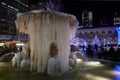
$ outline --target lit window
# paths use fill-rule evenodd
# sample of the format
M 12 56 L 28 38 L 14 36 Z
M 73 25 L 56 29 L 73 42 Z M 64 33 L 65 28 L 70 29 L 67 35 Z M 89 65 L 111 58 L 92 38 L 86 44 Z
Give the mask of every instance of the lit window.
M 91 35 L 95 34 L 93 33 L 95 32 L 90 32 Z
M 80 35 L 82 35 L 81 31 L 79 34 Z
M 102 31 L 102 34 L 105 34 L 105 31 Z
M 85 32 L 85 36 L 86 35 L 89 33 Z
M 97 36 L 99 33 L 97 30 L 96 32 Z
M 112 31 L 108 31 L 108 34 L 112 34 Z

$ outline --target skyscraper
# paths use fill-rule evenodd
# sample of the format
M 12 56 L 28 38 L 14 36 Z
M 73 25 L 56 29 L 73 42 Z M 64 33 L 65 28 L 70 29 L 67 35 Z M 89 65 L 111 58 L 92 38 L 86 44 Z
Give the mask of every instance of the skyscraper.
M 116 12 L 114 16 L 114 25 L 120 25 L 120 13 Z
M 92 12 L 90 11 L 83 11 L 82 14 L 82 23 L 83 27 L 92 27 Z

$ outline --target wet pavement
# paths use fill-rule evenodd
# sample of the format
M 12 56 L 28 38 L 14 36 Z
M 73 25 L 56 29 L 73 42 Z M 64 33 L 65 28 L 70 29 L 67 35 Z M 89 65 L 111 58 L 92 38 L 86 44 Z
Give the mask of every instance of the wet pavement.
M 46 74 L 42 74 L 34 72 L 29 71 L 29 69 L 26 69 L 14 68 L 11 66 L 11 62 L 0 62 L 0 80 L 120 80 L 120 63 L 116 63 L 108 61 L 100 60 L 95 60 L 89 59 L 84 61 L 80 59 L 77 59 L 77 64 L 74 68 L 70 68 L 68 72 L 61 76 L 50 76 Z

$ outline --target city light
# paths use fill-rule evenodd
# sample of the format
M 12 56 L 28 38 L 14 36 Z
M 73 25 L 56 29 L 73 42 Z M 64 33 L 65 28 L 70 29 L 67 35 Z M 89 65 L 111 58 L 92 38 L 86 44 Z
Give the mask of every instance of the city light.
M 4 44 L 5 43 L 0 43 L 0 46 L 3 46 Z
M 117 27 L 116 29 L 118 33 L 118 45 L 120 45 L 120 27 Z
M 87 74 L 84 76 L 88 79 L 95 80 L 111 80 L 109 78 L 105 78 L 105 77 L 98 76 L 91 74 Z
M 25 44 L 21 43 L 16 43 L 16 46 L 23 46 Z

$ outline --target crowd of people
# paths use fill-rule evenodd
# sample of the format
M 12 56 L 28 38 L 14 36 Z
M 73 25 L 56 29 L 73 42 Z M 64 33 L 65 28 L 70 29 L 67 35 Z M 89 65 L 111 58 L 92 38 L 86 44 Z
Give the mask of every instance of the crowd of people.
M 100 46 L 99 48 L 97 44 L 93 45 L 95 46 L 88 45 L 88 47 L 87 47 L 85 52 L 88 58 L 92 58 L 103 59 L 113 61 L 119 62 L 120 60 L 120 48 L 119 47 L 115 48 L 113 46 L 107 47 Z
M 107 47 L 103 46 L 98 46 L 97 44 L 93 45 L 90 45 L 90 43 L 87 47 L 83 46 L 75 47 L 77 46 L 71 45 L 71 48 L 75 48 L 73 49 L 75 53 L 76 50 L 76 52 L 80 52 L 76 54 L 78 58 L 81 58 L 81 56 L 83 53 L 85 57 L 88 58 L 100 59 L 107 60 L 111 61 L 120 62 L 120 47 L 118 46 L 105 46 Z

